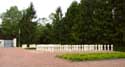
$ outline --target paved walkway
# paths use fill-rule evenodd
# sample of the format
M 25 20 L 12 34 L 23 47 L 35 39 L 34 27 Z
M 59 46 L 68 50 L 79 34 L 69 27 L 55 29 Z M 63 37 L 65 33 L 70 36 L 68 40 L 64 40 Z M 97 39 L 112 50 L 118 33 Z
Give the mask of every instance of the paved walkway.
M 56 55 L 56 53 L 52 53 L 46 52 L 47 53 L 41 52 L 34 52 L 26 50 L 19 48 L 0 48 L 0 67 L 125 67 L 125 59 L 122 59 L 108 60 L 92 61 L 75 62 L 72 62 L 61 59 L 55 57 Z

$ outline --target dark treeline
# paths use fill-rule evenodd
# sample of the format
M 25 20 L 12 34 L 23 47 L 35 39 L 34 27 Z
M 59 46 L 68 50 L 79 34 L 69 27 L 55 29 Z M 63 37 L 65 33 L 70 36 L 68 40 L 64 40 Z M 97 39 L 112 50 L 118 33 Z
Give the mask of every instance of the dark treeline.
M 80 4 L 75 1 L 73 2 L 67 10 L 67 11 L 64 18 L 60 7 L 58 8 L 54 14 L 52 14 L 52 24 L 47 24 L 43 34 L 44 34 L 43 37 L 40 38 L 40 43 L 53 43 L 70 44 L 100 44 L 98 43 L 105 44 L 113 44 L 116 46 L 122 46 L 124 50 L 125 44 L 125 12 L 124 14 L 125 8 L 125 1 L 123 0 L 87 0 L 81 0 Z
M 61 7 L 57 8 L 57 9 L 54 14 L 53 12 L 50 16 L 52 23 L 48 23 L 44 25 L 37 23 L 39 21 L 32 21 L 35 17 L 36 19 L 35 13 L 36 13 L 34 9 L 32 3 L 29 8 L 20 12 L 15 10 L 14 14 L 10 9 L 10 11 L 11 15 L 15 15 L 17 17 L 15 18 L 11 18 L 12 22 L 11 23 L 9 18 L 8 20 L 5 15 L 7 15 L 7 13 L 6 13 L 2 15 L 3 25 L 2 23 L 3 33 L 4 33 L 8 35 L 16 35 L 16 36 L 21 44 L 26 43 L 26 44 L 35 43 L 40 44 L 38 43 L 51 44 L 101 44 L 114 44 L 116 48 L 117 47 L 120 47 L 120 49 L 125 49 L 125 7 L 125 0 L 81 0 L 80 3 L 76 2 L 77 1 L 72 2 L 72 3 L 67 10 L 67 11 L 64 16 L 62 13 Z M 20 27 L 20 33 L 19 35 L 18 31 Z M 13 29 L 13 31 L 9 30 L 7 29 Z M 12 33 L 5 33 L 9 31 Z M 10 24 L 13 22 L 15 24 Z M 12 19 L 16 19 L 15 21 L 13 20 Z M 12 8 L 16 8 L 16 9 L 18 8 L 14 7 Z M 15 14 L 17 13 L 18 15 Z M 12 27 L 9 26 L 11 25 Z M 18 36 L 21 35 L 20 37 Z M 14 29 L 15 27 L 15 31 Z

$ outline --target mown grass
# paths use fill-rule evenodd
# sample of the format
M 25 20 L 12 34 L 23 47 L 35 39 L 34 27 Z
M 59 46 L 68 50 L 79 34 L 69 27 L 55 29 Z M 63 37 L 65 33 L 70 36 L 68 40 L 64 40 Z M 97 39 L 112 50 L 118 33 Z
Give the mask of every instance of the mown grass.
M 106 53 L 93 53 L 81 54 L 79 53 L 75 54 L 77 53 L 73 54 L 68 54 L 58 55 L 57 57 L 61 58 L 72 61 L 81 61 L 94 60 L 99 60 L 110 59 L 114 59 L 125 58 L 125 53 L 123 52 L 110 52 Z

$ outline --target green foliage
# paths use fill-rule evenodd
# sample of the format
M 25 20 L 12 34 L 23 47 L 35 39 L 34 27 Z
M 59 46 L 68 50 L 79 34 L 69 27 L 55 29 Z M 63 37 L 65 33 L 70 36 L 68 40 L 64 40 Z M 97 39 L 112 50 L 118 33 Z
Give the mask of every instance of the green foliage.
M 111 1 L 113 0 L 90 0 L 92 1 L 86 0 L 81 0 L 80 4 L 75 1 L 73 2 L 67 10 L 67 11 L 64 17 L 62 16 L 62 12 L 60 7 L 58 8 L 57 9 L 55 13 L 52 13 L 50 17 L 51 17 L 52 23 L 46 24 L 43 29 L 41 28 L 44 31 L 41 31 L 41 33 L 39 43 L 53 43 L 58 44 L 56 43 L 67 44 L 80 44 L 89 43 L 87 44 L 94 43 L 92 44 L 96 43 L 109 44 L 114 44 L 118 47 L 119 45 L 120 47 L 122 42 L 123 43 L 124 43 L 124 38 L 123 33 L 124 35 L 123 28 L 124 30 L 124 25 L 123 23 L 119 25 L 120 24 L 116 22 L 117 18 L 116 18 L 120 11 L 122 12 L 122 10 L 121 9 L 116 11 L 114 8 L 118 8 L 122 7 L 116 6 L 117 4 L 122 2 L 123 1 L 115 2 Z M 114 13 L 113 11 L 114 9 Z M 123 13 L 122 14 L 123 16 Z
M 20 33 L 20 43 L 23 44 L 27 44 L 29 47 L 29 43 L 30 44 L 34 43 L 35 39 L 35 35 L 36 29 L 37 24 L 36 21 L 32 21 L 37 17 L 35 16 L 36 10 L 35 12 L 32 2 L 29 7 L 25 10 L 23 12 L 23 16 L 21 20 L 19 25 Z
M 94 53 L 80 54 L 65 54 L 57 56 L 57 57 L 61 58 L 72 61 L 82 61 L 95 60 L 101 60 L 108 59 L 112 59 L 125 58 L 125 53 L 123 52 L 111 52 L 107 53 Z
M 114 2 L 113 0 L 113 5 L 114 9 L 113 7 L 114 13 L 114 22 L 113 20 L 115 28 L 114 29 L 116 33 L 115 34 L 114 39 L 115 45 L 117 48 L 118 44 L 120 47 L 123 47 L 125 48 L 125 30 L 124 32 L 125 28 L 125 17 L 124 19 L 125 15 L 124 13 L 125 9 L 124 7 L 125 5 L 125 1 L 123 0 L 115 0 Z M 120 48 L 120 49 L 121 49 L 122 48 Z
M 42 25 L 43 24 L 38 23 L 36 27 L 35 34 L 34 33 L 35 37 L 35 43 L 37 44 L 44 43 L 43 40 L 44 38 L 45 40 L 44 36 L 45 37 L 44 31 L 46 30 L 46 26 Z
M 18 25 L 20 20 L 22 17 L 21 10 L 20 12 L 16 6 L 12 6 L 11 8 L 10 6 L 10 9 L 6 11 L 6 12 L 1 15 L 2 23 L 1 27 L 2 25 L 2 32 L 4 35 L 11 36 L 18 36 L 18 31 L 19 27 L 18 29 L 19 25 Z
M 64 17 L 60 17 L 62 18 L 59 20 L 59 16 L 63 15 L 57 11 L 59 11 L 58 8 L 55 14 L 53 14 L 52 24 L 50 24 L 51 28 L 47 30 L 50 31 L 51 31 L 47 37 L 50 39 L 49 43 L 53 43 L 70 44 L 96 44 L 100 43 L 105 44 L 114 44 L 115 46 L 116 47 L 121 46 L 125 46 L 125 38 L 124 33 L 125 35 L 124 29 L 125 31 L 124 15 L 123 11 L 124 13 L 125 8 L 123 7 L 125 2 L 122 0 L 115 0 L 117 1 L 109 0 L 81 0 L 80 4 L 75 1 L 73 2 L 67 10 L 67 11 Z
M 65 25 L 64 30 L 65 30 L 64 34 L 65 33 L 64 35 L 66 36 L 67 43 L 72 44 L 79 43 L 79 37 L 78 26 L 79 22 L 78 24 L 79 20 L 80 17 L 79 16 L 80 11 L 79 13 L 79 6 L 77 2 L 75 0 L 70 6 L 68 9 L 64 19 L 61 19 L 65 21 L 61 22 Z
M 40 43 L 42 43 L 47 44 L 52 43 L 53 39 L 52 41 L 53 37 L 52 39 L 54 32 L 53 34 L 53 30 L 51 24 L 47 23 L 44 29 L 43 30 L 42 34 L 43 34 L 40 38 Z
M 77 3 L 77 1 L 73 1 L 72 3 L 67 10 L 67 11 L 63 17 L 62 12 L 61 7 L 58 7 L 56 11 L 50 15 L 50 19 L 52 20 L 52 23 L 48 23 L 44 25 L 36 23 L 38 22 L 36 21 L 32 21 L 37 17 L 35 16 L 36 12 L 34 9 L 33 4 L 32 4 L 26 9 L 22 11 L 20 11 L 16 8 L 18 7 L 11 7 L 7 12 L 2 14 L 1 16 L 2 20 L 2 33 L 6 34 L 7 35 L 16 35 L 16 36 L 20 42 L 22 44 L 41 43 L 50 44 L 48 43 L 59 44 L 101 44 L 114 44 L 115 51 L 116 50 L 124 50 L 125 46 L 125 17 L 124 19 L 125 15 L 124 13 L 125 11 L 124 5 L 125 7 L 125 1 L 123 0 L 81 0 L 80 3 Z M 19 35 L 19 27 L 20 29 L 20 38 Z
M 53 24 L 51 28 L 52 30 L 51 29 L 52 33 L 52 40 L 51 38 L 52 42 L 53 43 L 60 43 L 61 41 L 61 37 L 62 37 L 60 32 L 62 31 L 62 27 L 61 29 L 62 25 L 61 23 L 62 17 L 62 11 L 60 7 L 58 7 L 55 14 L 54 12 L 51 16 L 53 16 L 52 23 Z

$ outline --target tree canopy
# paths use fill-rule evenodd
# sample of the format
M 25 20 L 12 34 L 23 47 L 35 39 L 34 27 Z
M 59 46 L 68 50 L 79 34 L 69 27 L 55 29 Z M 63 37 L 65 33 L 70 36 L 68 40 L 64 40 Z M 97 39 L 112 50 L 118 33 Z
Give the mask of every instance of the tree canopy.
M 16 6 L 12 7 L 6 12 L 1 15 L 2 21 L 2 32 L 7 35 L 15 35 L 20 39 L 18 39 L 22 45 L 23 44 L 39 43 L 48 44 L 86 44 L 113 44 L 117 47 L 118 46 L 122 47 L 124 46 L 125 48 L 125 12 L 125 1 L 123 0 L 81 0 L 79 4 L 77 1 L 73 1 L 72 3 L 67 10 L 65 14 L 62 14 L 62 12 L 61 7 L 58 7 L 55 12 L 54 12 L 50 15 L 50 19 L 53 21 L 50 23 L 48 23 L 43 25 L 38 23 L 38 21 L 33 21 L 36 17 L 36 12 L 34 8 L 32 2 L 28 8 L 20 12 Z M 20 37 L 18 37 L 19 34 L 19 29 L 20 31 Z

